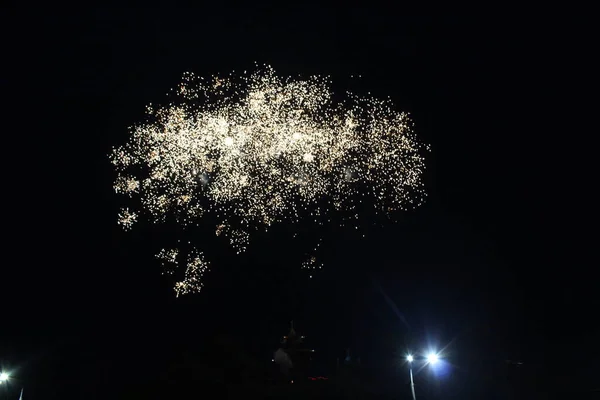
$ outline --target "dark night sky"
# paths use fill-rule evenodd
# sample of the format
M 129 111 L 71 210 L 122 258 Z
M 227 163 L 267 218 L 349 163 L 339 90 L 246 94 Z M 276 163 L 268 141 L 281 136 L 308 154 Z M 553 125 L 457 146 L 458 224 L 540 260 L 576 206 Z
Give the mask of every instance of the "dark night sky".
M 567 250 L 555 234 L 564 221 L 553 181 L 564 179 L 546 164 L 552 141 L 543 116 L 551 112 L 543 102 L 554 91 L 546 84 L 554 73 L 540 65 L 551 46 L 559 53 L 566 44 L 555 41 L 552 27 L 525 21 L 475 20 L 462 17 L 403 17 L 387 9 L 295 9 L 274 12 L 270 7 L 232 10 L 224 8 L 207 10 L 105 10 L 101 12 L 16 14 L 8 23 L 10 64 L 2 80 L 3 91 L 10 96 L 9 131 L 16 131 L 8 168 L 24 172 L 8 179 L 11 207 L 7 209 L 9 250 L 0 281 L 2 302 L 10 304 L 1 321 L 0 361 L 19 370 L 35 399 L 51 386 L 56 392 L 69 388 L 87 398 L 112 375 L 115 392 L 170 363 L 182 353 L 193 353 L 207 344 L 216 333 L 239 337 L 247 351 L 267 358 L 292 317 L 323 354 L 332 359 L 349 345 L 371 365 L 387 366 L 407 335 L 450 343 L 464 383 L 508 358 L 523 359 L 538 376 L 561 376 L 548 366 L 559 351 L 584 347 L 597 332 L 584 321 L 594 309 L 594 280 L 584 278 L 585 268 L 562 261 Z M 252 68 L 254 62 L 271 64 L 280 74 L 327 74 L 342 85 L 353 73 L 364 76 L 352 89 L 392 98 L 399 108 L 412 114 L 420 137 L 432 146 L 427 175 L 429 202 L 394 225 L 388 224 L 356 243 L 334 235 L 328 238 L 326 273 L 310 282 L 286 261 L 286 254 L 262 243 L 240 260 L 224 255 L 221 271 L 208 278 L 204 294 L 175 300 L 148 247 L 162 240 L 144 232 L 122 233 L 115 222 L 119 203 L 111 187 L 114 176 L 107 158 L 110 148 L 127 140 L 127 127 L 142 118 L 146 103 L 165 101 L 165 94 L 185 71 L 208 75 Z M 410 325 L 408 329 L 374 285 L 379 284 Z M 593 366 L 573 357 L 573 364 L 586 371 Z

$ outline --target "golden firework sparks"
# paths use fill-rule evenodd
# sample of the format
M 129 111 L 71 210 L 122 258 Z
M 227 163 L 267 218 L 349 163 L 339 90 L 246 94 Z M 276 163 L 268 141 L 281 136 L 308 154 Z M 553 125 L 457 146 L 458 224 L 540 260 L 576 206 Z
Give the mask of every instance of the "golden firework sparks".
M 295 80 L 279 78 L 269 66 L 252 74 L 237 77 L 202 79 L 188 72 L 174 93 L 180 98 L 164 107 L 148 106 L 147 111 L 152 121 L 133 127 L 130 140 L 109 155 L 118 173 L 114 186 L 115 192 L 140 197 L 142 207 L 135 213 L 124 209 L 119 215 L 119 223 L 128 230 L 140 214 L 159 222 L 174 214 L 183 223 L 198 223 L 206 211 L 217 214 L 222 221 L 215 234 L 226 236 L 237 251 L 245 251 L 250 239 L 249 231 L 260 226 L 266 227 L 279 222 L 297 222 L 308 215 L 316 219 L 327 214 L 329 209 L 346 210 L 355 216 L 357 202 L 371 202 L 375 209 L 385 213 L 419 206 L 426 195 L 423 189 L 422 177 L 425 166 L 423 154 L 427 147 L 418 141 L 412 130 L 412 122 L 406 113 L 395 111 L 391 102 L 349 95 L 344 103 L 334 103 L 329 81 L 321 76 Z M 189 278 L 177 284 L 177 294 L 190 292 L 189 286 L 199 281 L 202 261 L 192 261 L 193 267 L 188 266 Z M 309 260 L 304 266 L 311 267 L 319 263 Z

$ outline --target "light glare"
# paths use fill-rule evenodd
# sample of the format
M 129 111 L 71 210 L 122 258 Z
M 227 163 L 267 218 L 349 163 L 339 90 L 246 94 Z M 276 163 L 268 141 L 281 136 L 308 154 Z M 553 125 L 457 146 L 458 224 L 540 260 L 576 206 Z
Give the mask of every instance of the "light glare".
M 430 353 L 427 357 L 427 360 L 430 364 L 434 364 L 438 362 L 439 360 L 439 359 L 438 355 L 434 353 Z

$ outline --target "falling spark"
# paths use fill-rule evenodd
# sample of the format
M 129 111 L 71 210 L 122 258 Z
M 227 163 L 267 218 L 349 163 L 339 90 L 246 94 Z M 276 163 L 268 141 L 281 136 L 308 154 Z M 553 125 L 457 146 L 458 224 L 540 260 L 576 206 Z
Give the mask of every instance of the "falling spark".
M 133 127 L 129 142 L 111 152 L 110 158 L 118 174 L 113 187 L 117 193 L 139 198 L 141 207 L 135 213 L 124 208 L 119 215 L 119 223 L 127 230 L 142 216 L 156 222 L 165 222 L 172 216 L 179 224 L 198 224 L 205 214 L 217 215 L 222 222 L 214 228 L 216 235 L 226 237 L 237 252 L 246 250 L 253 230 L 284 222 L 296 223 L 309 217 L 320 223 L 331 210 L 342 210 L 358 217 L 358 203 L 372 204 L 375 211 L 386 214 L 419 206 L 426 196 L 422 181 L 425 164 L 423 153 L 429 148 L 417 140 L 412 129 L 412 122 L 406 113 L 395 111 L 391 102 L 349 94 L 344 102 L 334 103 L 329 81 L 321 76 L 295 80 L 279 78 L 269 66 L 249 75 L 204 79 L 187 72 L 175 93 L 177 100 L 164 107 L 148 106 L 148 122 Z M 184 281 L 176 284 L 176 294 L 192 293 L 192 285 L 201 285 L 201 277 L 207 266 L 200 254 L 187 267 Z M 321 264 L 310 259 L 303 264 L 304 268 L 315 269 Z M 166 252 L 159 257 L 165 263 Z
M 163 273 L 165 274 L 172 275 L 175 271 L 178 264 L 177 258 L 179 254 L 179 249 L 162 249 L 155 257 L 160 260 L 162 265 L 164 269 Z
M 205 271 L 208 269 L 209 265 L 205 260 L 202 253 L 194 250 L 188 257 L 187 267 L 185 271 L 185 275 L 183 280 L 175 283 L 174 288 L 177 298 L 181 295 L 196 293 L 200 292 L 203 286 L 202 278 Z

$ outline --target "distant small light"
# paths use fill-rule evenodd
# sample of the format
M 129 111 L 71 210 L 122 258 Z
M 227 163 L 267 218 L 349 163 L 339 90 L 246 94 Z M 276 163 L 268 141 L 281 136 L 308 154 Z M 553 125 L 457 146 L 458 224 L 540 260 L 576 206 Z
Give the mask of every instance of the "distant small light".
M 406 359 L 407 359 L 408 362 L 413 362 L 414 359 L 412 355 L 408 355 Z

